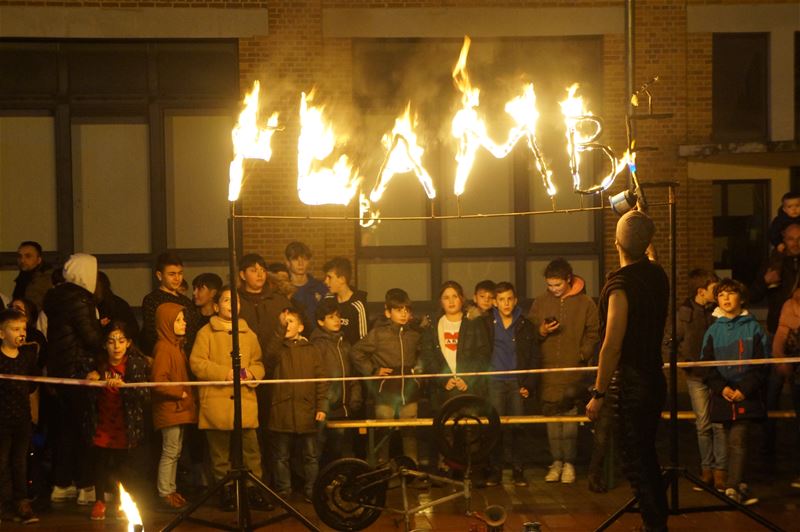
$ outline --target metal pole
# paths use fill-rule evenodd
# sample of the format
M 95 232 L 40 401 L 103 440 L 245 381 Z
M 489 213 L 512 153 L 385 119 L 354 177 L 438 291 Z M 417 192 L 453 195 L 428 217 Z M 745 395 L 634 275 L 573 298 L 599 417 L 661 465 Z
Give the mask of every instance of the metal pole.
M 230 216 L 228 224 L 229 254 L 230 262 L 229 266 L 231 303 L 232 309 L 232 349 L 231 353 L 233 376 L 233 393 L 234 423 L 231 444 L 231 461 L 232 469 L 241 469 L 243 464 L 242 447 L 242 425 L 241 382 L 240 372 L 241 368 L 238 315 L 239 315 L 237 285 L 238 274 L 237 267 L 236 238 L 235 215 L 236 201 L 230 201 Z
M 671 288 L 670 309 L 671 325 L 670 360 L 669 368 L 670 382 L 670 431 L 670 465 L 674 476 L 679 463 L 679 455 L 677 391 L 677 380 L 678 376 L 677 365 L 677 285 L 676 228 L 675 185 L 669 185 L 670 253 L 670 266 Z M 671 483 L 671 506 L 673 512 L 679 512 L 679 489 L 677 477 L 673 477 Z

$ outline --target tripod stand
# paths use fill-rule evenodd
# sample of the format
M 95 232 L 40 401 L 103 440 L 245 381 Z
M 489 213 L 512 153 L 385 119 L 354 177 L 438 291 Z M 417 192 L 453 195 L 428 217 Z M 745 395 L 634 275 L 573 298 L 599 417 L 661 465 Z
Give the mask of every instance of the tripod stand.
M 266 485 L 263 481 L 254 475 L 243 463 L 242 430 L 241 375 L 241 361 L 239 343 L 238 307 L 236 253 L 236 200 L 230 202 L 230 217 L 228 222 L 229 270 L 231 285 L 232 327 L 232 345 L 231 356 L 233 375 L 233 392 L 234 424 L 230 450 L 231 460 L 231 470 L 171 521 L 161 531 L 166 532 L 174 529 L 185 521 L 201 524 L 218 530 L 247 531 L 274 523 L 289 517 L 293 517 L 310 530 L 319 532 L 319 528 Z M 226 525 L 194 517 L 193 513 L 210 498 L 224 490 L 229 483 L 233 483 L 236 512 L 236 525 Z M 278 503 L 286 512 L 257 523 L 252 523 L 247 494 L 247 482 Z
M 669 386 L 668 395 L 670 399 L 669 438 L 669 465 L 663 468 L 664 487 L 669 490 L 670 499 L 669 514 L 676 515 L 693 512 L 704 512 L 728 509 L 739 511 L 769 530 L 782 531 L 783 529 L 757 513 L 719 492 L 685 467 L 679 466 L 679 456 L 677 396 L 677 345 L 675 341 L 677 334 L 676 283 L 677 268 L 676 249 L 676 225 L 675 190 L 677 182 L 652 183 L 651 186 L 666 186 L 669 192 L 670 258 L 670 271 L 671 285 L 670 308 L 672 341 L 670 342 L 669 375 Z M 724 505 L 681 508 L 679 501 L 679 482 L 682 478 L 717 498 Z M 634 496 L 616 511 L 597 528 L 596 532 L 606 530 L 625 513 L 633 511 L 638 499 Z

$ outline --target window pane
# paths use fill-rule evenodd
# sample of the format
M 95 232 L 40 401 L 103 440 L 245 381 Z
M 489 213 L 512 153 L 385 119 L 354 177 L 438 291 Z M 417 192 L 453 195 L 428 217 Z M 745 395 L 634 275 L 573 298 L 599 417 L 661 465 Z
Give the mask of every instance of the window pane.
M 726 214 L 729 216 L 750 216 L 754 214 L 754 200 L 759 197 L 756 193 L 756 185 L 752 184 L 728 184 L 727 191 L 728 208 Z
M 54 138 L 54 121 L 52 117 L 0 117 L 0 247 L 4 250 L 16 250 L 17 245 L 24 240 L 36 240 L 47 250 L 57 250 L 55 157 Z
M 234 124 L 230 116 L 180 116 L 174 115 L 165 117 L 166 180 L 167 184 L 167 245 L 172 248 L 202 248 L 227 246 L 227 222 L 228 214 L 227 189 L 229 164 L 232 156 L 230 132 Z M 202 224 L 202 230 L 198 230 L 198 224 Z
M 429 214 L 429 202 L 422 185 L 413 173 L 394 175 L 389 183 L 380 202 L 373 205 L 373 209 L 379 210 L 381 217 L 424 216 Z M 369 228 L 360 230 L 362 246 L 426 245 L 425 221 L 383 221 Z M 375 148 L 380 155 L 368 160 L 360 169 L 364 178 L 363 190 L 368 195 L 375 183 L 385 152 L 381 147 L 380 138 L 393 127 L 395 117 L 388 115 L 369 115 L 364 117 L 362 131 L 365 141 Z M 425 165 L 428 159 L 423 159 Z
M 762 140 L 767 138 L 768 108 L 768 33 L 733 33 L 731 34 L 714 34 L 713 39 L 712 78 L 712 119 L 713 135 L 716 140 L 738 141 L 745 140 Z
M 368 291 L 368 302 L 383 302 L 387 291 L 392 288 L 402 288 L 408 293 L 413 302 L 428 301 L 431 293 L 430 280 L 430 264 L 422 261 L 373 261 L 361 260 L 358 264 L 358 285 L 359 289 Z
M 483 214 L 509 212 L 513 211 L 513 156 L 498 160 L 482 149 L 477 155 L 474 166 L 461 199 L 461 214 Z M 443 221 L 443 248 L 505 247 L 513 246 L 513 219 L 509 217 L 492 217 L 494 218 L 448 220 Z M 448 185 L 441 191 L 445 215 L 454 215 L 458 213 L 456 198 L 452 191 L 455 177 L 455 162 L 451 150 L 444 150 L 442 166 L 445 177 L 439 181 Z
M 112 265 L 104 266 L 101 264 L 99 268 L 108 275 L 113 292 L 127 302 L 133 307 L 137 307 L 141 306 L 142 300 L 146 294 L 152 290 L 154 279 L 153 271 L 149 267 Z
M 572 265 L 574 274 L 581 277 L 586 282 L 586 294 L 593 298 L 597 298 L 602 285 L 600 281 L 599 266 L 599 261 L 595 258 L 573 258 L 565 257 Z M 543 273 L 550 260 L 533 260 L 527 262 L 528 288 L 528 297 L 534 298 L 545 292 L 546 288 L 546 284 Z
M 476 284 L 482 280 L 489 279 L 495 282 L 506 281 L 514 282 L 514 265 L 513 260 L 475 261 L 454 260 L 443 262 L 443 280 L 455 280 L 461 284 L 468 299 L 471 299 Z
M 559 213 L 535 215 L 530 217 L 530 234 L 532 243 L 572 242 L 591 242 L 595 241 L 594 228 L 595 212 L 589 212 Z M 595 197 L 578 194 L 573 192 L 571 186 L 560 186 L 555 197 L 557 209 L 588 207 L 594 206 L 596 201 Z M 531 188 L 531 205 L 533 211 L 544 211 L 553 209 L 552 201 L 539 183 L 535 182 Z
M 75 229 L 76 250 L 91 253 L 138 253 L 150 251 L 149 161 L 148 138 L 148 126 L 143 124 L 72 124 L 72 139 Z
M 0 293 L 1 293 L 10 299 L 13 293 L 14 286 L 14 280 L 19 273 L 17 269 L 11 269 L 7 270 L 0 270 Z

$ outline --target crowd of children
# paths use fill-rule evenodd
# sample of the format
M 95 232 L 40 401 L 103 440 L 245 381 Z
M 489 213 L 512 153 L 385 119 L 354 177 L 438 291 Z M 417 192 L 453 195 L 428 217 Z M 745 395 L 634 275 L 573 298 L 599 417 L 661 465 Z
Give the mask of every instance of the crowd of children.
M 351 261 L 338 256 L 323 265 L 323 281 L 310 276 L 311 249 L 298 241 L 286 247 L 285 262 L 268 264 L 259 254 L 246 254 L 239 263 L 239 287 L 227 287 L 217 275 L 204 272 L 192 281 L 192 299 L 186 298 L 182 259 L 170 251 L 159 256 L 154 273 L 160 285 L 143 299 L 141 333 L 128 305 L 113 294 L 94 257 L 76 253 L 53 277 L 53 287 L 42 296 L 42 314 L 21 289 L 9 310 L 0 311 L 0 373 L 69 377 L 105 382 L 105 387 L 42 386 L 42 410 L 52 427 L 51 501 L 92 505 L 90 519 L 100 520 L 117 515 L 117 483 L 140 483 L 150 465 L 161 510 L 181 510 L 187 503 L 178 477 L 179 463 L 195 472 L 191 481 L 200 486 L 222 479 L 231 468 L 232 385 L 217 384 L 234 381 L 231 363 L 234 293 L 237 301 L 242 390 L 243 464 L 258 477 L 264 477 L 281 497 L 289 497 L 294 487 L 309 501 L 320 465 L 344 456 L 363 455 L 363 443 L 355 431 L 327 428 L 328 421 L 348 419 L 413 419 L 419 415 L 422 397 L 434 412 L 453 396 L 469 392 L 486 398 L 501 415 L 524 415 L 523 400 L 536 397 L 545 416 L 576 416 L 586 393 L 580 373 L 525 374 L 461 377 L 460 373 L 579 366 L 595 361 L 600 337 L 597 307 L 567 260 L 554 259 L 544 271 L 546 290 L 525 314 L 513 283 L 481 281 L 469 299 L 458 282 L 446 281 L 439 290 L 436 316 L 415 316 L 407 291 L 393 287 L 385 295 L 382 315 L 369 326 L 365 293 L 354 288 Z M 694 409 L 703 480 L 744 505 L 756 502 L 745 480 L 747 434 L 752 421 L 766 417 L 767 372 L 763 366 L 723 366 L 686 370 L 688 392 Z M 739 282 L 696 269 L 689 274 L 690 296 L 677 312 L 677 349 L 682 360 L 739 360 L 769 356 L 768 335 L 746 309 L 747 291 Z M 0 475 L 2 479 L 3 519 L 37 522 L 28 494 L 26 460 L 38 403 L 29 382 L 2 380 L 0 384 Z M 503 428 L 503 446 L 476 475 L 478 485 L 491 486 L 503 482 L 503 466 L 510 464 L 511 481 L 518 486 L 528 485 L 519 424 Z M 546 428 L 552 462 L 542 480 L 570 484 L 576 481 L 577 423 L 549 423 Z M 772 349 L 778 355 L 800 353 L 800 288 L 797 284 L 783 306 Z M 429 449 L 419 449 L 416 429 L 402 428 L 402 453 L 437 470 L 447 466 Z M 781 235 L 797 221 L 799 195 L 788 194 L 774 229 Z M 247 491 L 251 508 L 269 509 L 273 506 L 255 488 Z M 257 385 L 248 381 L 325 378 L 316 382 Z M 219 501 L 223 510 L 234 510 L 233 492 L 227 488 Z M 378 449 L 378 463 L 388 462 L 394 448 L 389 443 Z M 154 382 L 154 387 L 129 388 L 121 383 Z M 352 381 L 343 378 L 360 375 L 392 378 Z M 201 386 L 174 385 L 194 380 L 217 382 Z M 161 448 L 157 461 L 150 457 L 149 444 Z M 415 377 L 422 373 L 442 375 L 426 381 Z M 786 247 L 776 246 L 775 255 L 786 255 Z M 792 368 L 780 367 L 782 374 L 792 375 Z M 27 253 L 35 242 L 21 245 Z

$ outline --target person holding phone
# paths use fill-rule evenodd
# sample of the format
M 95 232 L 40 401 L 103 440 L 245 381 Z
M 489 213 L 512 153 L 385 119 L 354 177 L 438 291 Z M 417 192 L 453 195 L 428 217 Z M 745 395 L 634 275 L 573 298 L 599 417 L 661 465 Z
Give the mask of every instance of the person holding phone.
M 569 261 L 559 258 L 550 262 L 543 272 L 548 289 L 534 301 L 528 318 L 537 329 L 537 339 L 541 352 L 543 368 L 572 367 L 585 364 L 592 358 L 599 339 L 598 311 L 594 302 L 585 292 L 585 281 L 574 273 Z M 553 460 L 545 477 L 546 482 L 574 483 L 576 478 L 574 464 L 577 453 L 578 423 L 547 423 L 549 447 Z M 576 372 L 555 372 L 542 374 L 540 383 L 542 411 L 545 416 L 577 415 L 578 390 L 581 380 L 581 374 Z

